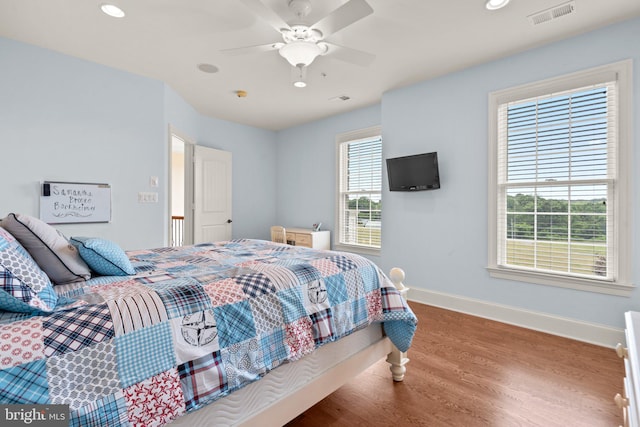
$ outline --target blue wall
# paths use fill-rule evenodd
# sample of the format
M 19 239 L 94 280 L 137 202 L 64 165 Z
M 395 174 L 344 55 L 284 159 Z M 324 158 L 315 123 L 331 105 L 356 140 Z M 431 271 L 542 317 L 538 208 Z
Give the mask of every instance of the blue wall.
M 64 224 L 56 227 L 68 236 L 78 235 L 107 237 L 127 249 L 165 246 L 168 226 L 167 183 L 169 154 L 168 141 L 169 124 L 201 144 L 229 151 L 233 153 L 233 237 L 268 237 L 268 226 L 274 223 L 276 194 L 275 133 L 202 116 L 196 112 L 164 83 L 8 39 L 0 38 L 0 152 L 2 159 L 0 170 L 0 218 L 11 212 L 39 216 L 39 182 L 46 180 L 89 182 L 106 182 L 112 185 L 112 222 L 103 224 Z M 139 191 L 158 191 L 158 204 L 139 204 L 136 197 Z M 159 176 L 159 188 L 149 186 L 150 176 Z
M 110 183 L 112 187 L 112 222 L 108 224 L 62 225 L 58 227 L 66 234 L 110 237 L 129 249 L 163 243 L 163 227 L 162 216 L 157 215 L 157 208 L 165 202 L 165 196 L 160 194 L 160 204 L 137 205 L 137 191 L 150 191 L 148 185 L 149 177 L 163 175 L 165 150 L 160 148 L 164 141 L 163 104 L 163 83 L 112 69 L 36 47 L 0 38 L 0 143 L 2 158 L 0 172 L 0 218 L 11 212 L 39 215 L 39 182 L 46 180 Z
M 343 114 L 278 132 L 277 139 L 278 168 L 277 177 L 278 190 L 277 197 L 277 215 L 278 223 L 287 227 L 310 227 L 315 223 L 322 222 L 322 229 L 335 230 L 336 200 L 336 134 L 380 125 L 380 105 L 370 107 Z M 373 261 L 378 261 L 378 257 L 371 257 Z
M 438 151 L 442 186 L 441 190 L 413 193 L 391 193 L 383 189 L 383 248 L 378 263 L 386 271 L 395 266 L 401 266 L 407 273 L 407 283 L 414 287 L 589 322 L 618 327 L 623 325 L 623 311 L 640 308 L 640 300 L 636 291 L 628 298 L 490 278 L 485 268 L 487 264 L 487 228 L 488 94 L 493 91 L 630 58 L 634 58 L 634 124 L 640 123 L 639 96 L 640 84 L 640 20 L 636 19 L 523 53 L 393 91 L 384 94 L 380 111 L 370 108 L 284 131 L 278 134 L 278 150 L 285 163 L 278 171 L 278 218 L 286 225 L 299 220 L 327 220 L 333 226 L 335 190 L 335 133 L 362 128 L 377 124 L 383 125 L 383 158 L 433 151 Z M 640 223 L 639 192 L 634 191 L 633 248 L 639 247 L 640 239 L 636 226 Z M 314 158 L 311 170 L 289 164 L 299 158 Z M 636 168 L 633 179 L 634 188 L 640 188 L 639 174 Z M 639 164 L 640 150 L 634 149 L 634 164 Z M 640 269 L 636 264 L 632 280 L 638 281 Z M 638 132 L 634 136 L 634 147 L 638 146 Z
M 384 158 L 435 150 L 439 152 L 442 184 L 441 190 L 407 194 L 383 192 L 383 249 L 380 257 L 371 257 L 386 271 L 393 266 L 403 266 L 411 286 L 588 322 L 621 327 L 623 311 L 640 308 L 638 292 L 627 298 L 490 278 L 485 269 L 487 262 L 487 112 L 488 92 L 633 57 L 635 77 L 633 123 L 639 124 L 640 23 L 637 19 L 384 94 L 381 104 L 295 127 L 277 133 L 201 116 L 166 84 L 0 37 L 0 151 L 4 165 L 0 170 L 0 217 L 11 211 L 38 215 L 38 183 L 44 179 L 111 183 L 113 187 L 113 222 L 108 224 L 59 226 L 68 235 L 80 234 L 109 237 L 128 249 L 164 245 L 166 241 L 167 200 L 168 130 L 170 125 L 204 145 L 233 152 L 233 181 L 234 237 L 267 238 L 269 225 L 306 226 L 321 220 L 333 232 L 335 217 L 336 165 L 336 134 L 382 124 Z M 150 175 L 160 176 L 160 204 L 137 204 L 138 191 L 156 191 L 148 186 Z M 634 254 L 640 243 L 636 225 L 640 224 L 639 191 L 634 191 L 632 227 Z M 632 180 L 634 188 L 640 188 L 640 173 L 636 168 Z M 640 267 L 635 265 L 632 279 L 638 282 Z M 640 150 L 634 150 L 634 165 L 640 160 Z M 638 147 L 638 132 L 634 133 L 634 147 Z
M 234 238 L 246 237 L 270 239 L 269 227 L 276 222 L 276 147 L 276 136 L 274 132 L 202 116 L 198 114 L 178 95 L 168 87 L 165 92 L 165 120 L 177 131 L 187 135 L 199 145 L 232 152 L 232 177 L 233 195 L 232 206 Z

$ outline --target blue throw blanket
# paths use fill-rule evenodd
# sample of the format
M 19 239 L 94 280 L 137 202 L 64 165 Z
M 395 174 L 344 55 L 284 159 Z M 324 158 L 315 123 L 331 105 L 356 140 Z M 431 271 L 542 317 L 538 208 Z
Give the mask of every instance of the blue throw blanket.
M 65 289 L 65 294 L 72 302 L 51 314 L 30 317 L 21 315 L 0 325 L 0 403 L 41 403 L 70 405 L 71 425 L 162 425 L 186 412 L 192 411 L 258 379 L 282 363 L 297 360 L 318 348 L 376 322 L 383 322 L 386 334 L 401 351 L 408 350 L 416 328 L 416 318 L 389 279 L 372 262 L 352 253 L 314 250 L 256 240 L 233 241 L 174 248 L 163 248 L 127 252 L 136 270 L 136 275 L 96 277 L 72 290 Z

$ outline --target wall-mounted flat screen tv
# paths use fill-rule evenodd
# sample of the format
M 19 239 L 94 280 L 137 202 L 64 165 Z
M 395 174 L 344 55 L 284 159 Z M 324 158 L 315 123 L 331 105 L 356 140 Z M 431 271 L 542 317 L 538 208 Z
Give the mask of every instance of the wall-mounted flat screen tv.
M 417 191 L 439 189 L 440 183 L 437 152 L 431 152 L 422 154 L 386 159 L 389 184 L 390 191 Z

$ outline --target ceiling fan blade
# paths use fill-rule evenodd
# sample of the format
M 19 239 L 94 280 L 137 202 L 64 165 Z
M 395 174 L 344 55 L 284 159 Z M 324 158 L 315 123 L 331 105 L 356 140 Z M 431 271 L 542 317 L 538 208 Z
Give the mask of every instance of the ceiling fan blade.
M 331 43 L 325 42 L 328 46 L 328 50 L 327 55 L 340 60 L 364 67 L 371 65 L 376 57 L 374 54 L 338 45 Z
M 350 0 L 310 27 L 319 30 L 325 38 L 338 31 L 373 13 L 372 7 L 364 0 Z
M 239 0 L 258 17 L 266 22 L 280 33 L 282 29 L 289 29 L 290 27 L 283 18 L 279 16 L 276 12 L 266 6 L 262 1 L 258 0 Z
M 263 52 L 277 50 L 284 45 L 280 42 L 276 42 L 274 43 L 270 43 L 268 44 L 251 46 L 236 48 L 225 49 L 220 51 L 223 54 L 232 56 L 248 54 L 253 53 Z

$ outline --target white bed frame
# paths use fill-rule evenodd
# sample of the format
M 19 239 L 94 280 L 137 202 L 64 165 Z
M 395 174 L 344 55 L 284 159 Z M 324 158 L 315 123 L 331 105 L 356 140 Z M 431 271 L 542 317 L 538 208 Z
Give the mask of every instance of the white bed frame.
M 409 361 L 405 353 L 399 351 L 384 334 L 381 324 L 375 323 L 340 340 L 323 346 L 314 352 L 293 363 L 287 363 L 270 372 L 261 379 L 199 410 L 176 419 L 172 425 L 193 427 L 214 425 L 219 426 L 281 426 L 293 419 L 352 379 L 385 356 L 391 369 L 393 381 L 403 381 L 406 370 L 405 364 Z M 400 268 L 392 268 L 389 277 L 405 299 L 408 289 L 402 284 L 405 274 Z

